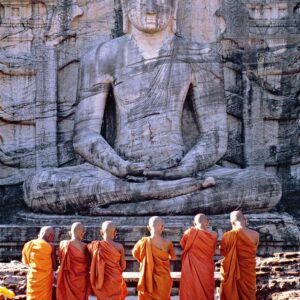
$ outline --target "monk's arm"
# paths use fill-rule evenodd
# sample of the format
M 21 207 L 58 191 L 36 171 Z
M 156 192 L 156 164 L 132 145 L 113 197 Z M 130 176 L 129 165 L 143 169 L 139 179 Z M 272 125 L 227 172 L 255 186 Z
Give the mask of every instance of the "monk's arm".
M 169 252 L 169 256 L 171 260 L 175 260 L 176 259 L 176 255 L 174 247 L 172 242 L 170 242 Z
M 124 271 L 126 268 L 126 264 L 125 251 L 123 246 L 122 249 L 121 262 L 120 262 L 122 270 Z
M 26 243 L 23 248 L 22 253 L 22 263 L 28 265 L 29 265 L 29 260 L 28 247 L 28 243 Z
M 224 237 L 223 235 L 223 237 L 220 244 L 220 255 L 222 256 L 226 256 L 227 253 L 226 248 L 226 241 Z
M 188 234 L 187 231 L 186 231 L 180 241 L 180 246 L 181 244 L 182 249 L 184 249 L 188 238 Z
M 135 259 L 140 263 L 142 262 L 145 256 L 145 242 L 144 244 L 143 240 L 141 240 L 137 242 L 134 247 L 132 251 L 132 254 Z
M 58 257 L 60 264 L 61 264 L 63 257 L 63 250 L 65 246 L 66 241 L 61 241 L 58 248 Z
M 52 267 L 54 271 L 56 271 L 58 267 L 58 262 L 56 252 L 56 247 L 52 244 L 51 243 L 52 251 L 51 255 L 52 263 Z

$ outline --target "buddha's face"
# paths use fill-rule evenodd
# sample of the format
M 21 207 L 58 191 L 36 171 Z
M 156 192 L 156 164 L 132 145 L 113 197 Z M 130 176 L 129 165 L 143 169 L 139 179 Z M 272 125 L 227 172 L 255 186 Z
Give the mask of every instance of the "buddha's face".
M 139 30 L 148 33 L 155 33 L 163 30 L 167 28 L 171 21 L 175 10 L 174 6 L 175 0 L 127 0 L 128 13 L 128 17 L 132 25 Z

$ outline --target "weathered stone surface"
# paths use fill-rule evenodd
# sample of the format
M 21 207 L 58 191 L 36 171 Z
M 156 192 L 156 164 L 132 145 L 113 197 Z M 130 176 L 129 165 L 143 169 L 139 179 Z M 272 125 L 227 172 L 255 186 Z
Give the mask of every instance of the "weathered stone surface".
M 72 144 L 74 125 L 74 110 L 76 106 L 76 90 L 80 57 L 97 42 L 104 42 L 122 34 L 122 14 L 120 1 L 98 0 L 94 1 L 50 0 L 40 2 L 27 0 L 14 2 L 2 0 L 0 18 L 1 54 L 0 141 L 0 184 L 5 186 L 19 184 L 38 167 L 55 166 L 63 166 L 75 164 L 75 155 Z M 224 63 L 225 80 L 228 120 L 228 150 L 221 163 L 225 166 L 261 168 L 279 176 L 283 184 L 283 201 L 281 206 L 286 210 L 290 205 L 295 213 L 298 209 L 299 176 L 299 83 L 298 50 L 299 36 L 299 2 L 295 0 L 276 2 L 263 2 L 248 0 L 238 1 L 208 1 L 191 0 L 179 1 L 177 29 L 184 36 L 198 42 L 213 43 L 218 40 Z M 185 133 L 197 130 L 190 121 L 191 115 L 186 113 Z M 8 188 L 5 202 L 15 200 Z M 108 131 L 107 136 L 114 135 Z M 103 128 L 107 127 L 108 119 Z
M 18 299 L 26 299 L 26 282 L 27 266 L 26 266 L 21 263 L 17 261 L 12 261 L 9 263 L 3 263 L 1 264 L 0 273 L 0 286 L 3 286 L 9 289 L 14 291 Z M 25 297 L 23 298 L 20 296 L 24 295 Z
M 44 168 L 59 165 L 57 146 L 59 113 L 55 98 L 59 88 L 57 82 L 59 51 L 55 47 L 61 39 L 50 39 L 43 45 L 39 45 L 36 50 L 37 56 L 44 59 L 38 68 L 37 83 L 46 82 L 42 91 L 37 91 L 36 105 L 40 116 L 36 121 L 36 169 L 45 169 L 28 178 L 24 185 L 26 203 L 32 210 L 53 213 L 83 212 L 91 214 L 183 214 L 194 214 L 201 208 L 204 212 L 213 214 L 222 213 L 238 208 L 248 211 L 268 210 L 276 206 L 281 196 L 281 187 L 275 176 L 262 170 L 263 160 L 261 149 L 256 148 L 249 158 L 261 171 L 211 168 L 223 158 L 227 150 L 228 132 L 224 86 L 227 94 L 231 91 L 238 98 L 243 93 L 225 85 L 221 58 L 223 50 L 213 44 L 224 29 L 224 20 L 215 14 L 221 3 L 217 1 L 208 5 L 197 3 L 197 8 L 203 12 L 205 27 L 201 31 L 207 35 L 199 36 L 201 44 L 177 36 L 177 1 L 166 0 L 162 2 L 141 0 L 122 2 L 124 36 L 102 44 L 96 43 L 81 59 L 77 83 L 78 93 L 68 97 L 65 109 L 77 99 L 73 144 L 75 152 L 87 163 L 76 166 L 51 169 Z M 230 133 L 231 149 L 237 148 L 237 152 L 230 155 L 241 162 L 242 127 L 239 117 L 254 123 L 248 130 L 261 131 L 263 123 L 253 116 L 254 111 L 259 114 L 260 105 L 252 103 L 248 109 L 242 108 L 240 114 L 232 112 Z M 62 15 L 70 17 L 55 31 L 59 33 L 66 29 L 65 35 L 71 35 L 70 22 L 84 14 L 72 0 L 63 5 Z M 183 116 L 195 122 L 193 138 L 182 138 L 190 133 L 183 130 Z M 205 184 L 205 177 L 215 177 L 216 188 Z M 107 102 L 115 107 L 115 115 L 107 113 Z M 67 68 L 76 72 L 71 60 Z M 184 108 L 190 110 L 190 114 L 184 114 Z M 53 17 L 54 21 L 59 12 L 55 11 Z M 261 139 L 256 141 L 261 145 L 265 142 Z M 107 136 L 101 129 L 105 125 Z M 69 140 L 65 146 L 71 150 Z M 230 73 L 228 64 L 225 74 Z M 110 124 L 103 122 L 107 117 Z M 47 36 L 52 34 L 51 26 Z M 243 79 L 233 73 L 233 77 Z M 68 122 L 71 130 L 73 122 Z M 183 9 L 183 3 L 178 8 Z
M 8 261 L 12 259 L 20 259 L 21 250 L 25 242 L 36 237 L 41 226 L 48 225 L 56 228 L 56 236 L 55 240 L 58 245 L 59 240 L 68 239 L 68 232 L 71 224 L 78 221 L 82 222 L 88 230 L 85 236 L 86 242 L 99 238 L 99 229 L 103 221 L 108 220 L 107 216 L 101 217 L 97 217 L 73 215 L 67 215 L 63 217 L 56 215 L 34 214 L 26 211 L 18 213 L 7 221 L 8 225 L 0 225 L 0 261 Z M 260 244 L 258 251 L 258 256 L 271 256 L 274 252 L 287 251 L 291 252 L 299 250 L 300 238 L 300 232 L 295 220 L 287 214 L 269 213 L 263 213 L 261 214 L 251 214 L 247 215 L 250 228 L 257 230 L 260 234 Z M 131 249 L 138 239 L 147 234 L 147 230 L 146 226 L 149 216 L 132 217 L 116 216 L 109 216 L 109 219 L 113 220 L 118 227 L 118 241 L 124 244 L 125 246 L 129 270 L 133 267 L 133 259 L 131 253 Z M 176 250 L 178 254 L 174 268 L 178 271 L 181 247 L 179 245 L 180 238 L 185 230 L 192 225 L 193 216 L 170 216 L 163 218 L 166 224 L 166 236 L 174 242 Z M 229 221 L 229 215 L 209 216 L 211 228 L 218 232 L 219 242 L 224 232 L 231 229 L 231 225 Z M 216 258 L 219 258 L 219 251 L 217 247 Z
M 167 214 L 190 214 L 201 209 L 208 213 L 216 213 L 242 207 L 250 211 L 255 208 L 266 209 L 274 205 L 276 201 L 267 203 L 269 195 L 277 191 L 278 198 L 280 186 L 273 182 L 273 188 L 269 182 L 273 176 L 278 176 L 282 185 L 283 198 L 279 205 L 280 210 L 288 210 L 299 218 L 294 223 L 299 225 L 300 216 L 299 205 L 300 182 L 299 97 L 299 32 L 300 16 L 299 1 L 209 0 L 180 0 L 177 17 L 177 28 L 180 35 L 199 43 L 205 42 L 219 57 L 224 70 L 224 86 L 227 121 L 228 146 L 225 154 L 218 163 L 225 168 L 235 168 L 238 176 L 246 171 L 240 169 L 247 168 L 260 184 L 263 197 L 257 197 L 257 187 L 245 181 L 233 186 L 223 173 L 215 175 L 216 187 L 199 191 L 194 197 L 179 196 L 164 202 L 155 200 L 142 202 L 138 208 L 134 203 L 128 206 L 116 204 L 102 209 L 97 205 L 91 209 L 87 200 L 76 211 L 85 210 L 85 214 L 137 215 L 137 211 L 145 215 L 157 212 Z M 80 73 L 81 58 L 95 46 L 123 35 L 123 20 L 120 0 L 73 0 L 17 1 L 0 0 L 0 206 L 15 207 L 21 203 L 24 197 L 21 187 L 24 180 L 42 169 L 55 167 L 60 171 L 72 166 L 76 168 L 84 162 L 74 152 L 73 139 Z M 182 123 L 183 144 L 190 150 L 199 135 L 190 92 L 184 104 Z M 113 96 L 109 93 L 101 133 L 113 148 L 116 135 Z M 265 248 L 266 253 L 270 253 L 272 247 L 284 249 L 286 241 L 276 236 Z M 94 183 L 87 176 L 84 189 L 85 193 L 93 192 Z M 48 201 L 53 210 L 57 211 L 58 204 L 52 194 Z M 199 187 L 203 179 L 202 175 L 197 182 L 186 182 L 190 188 Z M 10 246 L 8 239 L 13 233 L 4 241 L 5 255 L 9 256 Z M 219 198 L 229 198 L 237 206 L 227 206 Z M 1 211 L 0 222 L 7 223 L 7 212 Z M 62 185 L 70 179 L 69 174 L 61 181 Z M 257 175 L 265 172 L 273 175 L 269 177 Z M 140 218 L 132 218 L 130 222 L 139 222 Z M 52 181 L 41 178 L 47 185 Z M 227 188 L 218 190 L 224 183 Z M 93 193 L 92 201 L 98 200 Z M 300 243 L 286 246 L 297 247 Z M 284 220 L 279 222 L 285 228 Z M 63 207 L 67 212 L 71 207 Z M 271 239 L 267 233 L 264 238 Z M 62 222 L 56 217 L 56 223 Z
M 257 299 L 283 299 L 298 299 L 300 294 L 300 252 L 295 252 L 293 253 L 275 253 L 274 257 L 268 258 L 259 258 L 257 262 Z

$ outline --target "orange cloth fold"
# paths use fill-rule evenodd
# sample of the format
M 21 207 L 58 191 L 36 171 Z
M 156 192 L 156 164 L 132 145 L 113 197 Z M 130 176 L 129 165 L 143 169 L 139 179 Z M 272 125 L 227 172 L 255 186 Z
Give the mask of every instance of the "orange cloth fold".
M 214 300 L 214 291 L 215 287 L 214 274 L 214 264 L 213 257 L 215 252 L 217 237 L 208 232 L 194 228 L 191 228 L 186 231 L 180 243 L 183 249 L 182 258 L 182 263 L 180 287 L 180 299 L 183 300 L 199 299 L 206 300 Z
M 168 253 L 152 245 L 149 237 L 144 237 L 136 244 L 132 252 L 133 255 L 137 260 L 140 264 L 140 268 L 141 276 L 139 280 L 138 285 L 139 300 L 169 300 L 171 292 L 172 284 L 172 280 L 170 274 L 170 258 L 175 260 L 175 253 L 173 243 Z
M 256 255 L 257 245 L 252 242 L 245 234 L 242 230 L 234 229 L 224 234 L 221 243 L 221 254 L 224 258 L 221 268 L 221 300 L 256 300 Z
M 60 243 L 59 252 L 59 256 L 61 264 L 58 275 L 56 294 L 56 300 L 88 300 L 89 292 L 89 256 L 88 251 L 84 252 L 78 249 L 71 244 L 70 241 L 64 241 Z
M 52 289 L 54 277 L 52 262 L 52 246 L 44 240 L 40 239 L 36 239 L 29 242 L 25 244 L 22 253 L 22 262 L 29 266 L 27 277 L 26 300 L 52 300 Z
M 114 247 L 107 242 L 103 240 L 101 241 L 94 241 L 87 246 L 91 255 L 90 282 L 94 294 L 98 300 L 123 300 L 128 294 L 127 286 L 122 276 L 122 269 L 120 263 L 122 258 L 122 254 Z

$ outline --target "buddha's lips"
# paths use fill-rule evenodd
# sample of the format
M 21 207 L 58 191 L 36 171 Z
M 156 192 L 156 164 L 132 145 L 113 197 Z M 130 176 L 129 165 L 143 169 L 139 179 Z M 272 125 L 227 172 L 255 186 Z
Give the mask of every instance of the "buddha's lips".
M 148 25 L 156 25 L 156 15 L 147 15 L 146 17 L 146 21 Z

